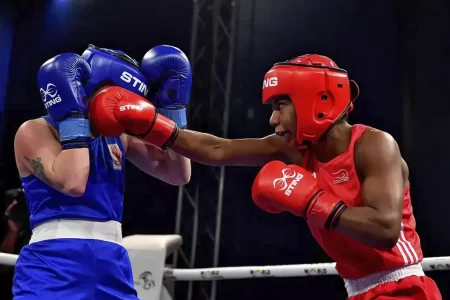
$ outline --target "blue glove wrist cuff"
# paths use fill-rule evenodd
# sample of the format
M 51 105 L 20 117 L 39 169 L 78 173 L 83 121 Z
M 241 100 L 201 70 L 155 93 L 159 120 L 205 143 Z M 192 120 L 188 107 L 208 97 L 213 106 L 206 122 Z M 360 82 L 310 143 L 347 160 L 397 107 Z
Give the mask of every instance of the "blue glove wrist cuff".
M 91 139 L 91 133 L 89 120 L 84 118 L 67 118 L 59 123 L 59 129 L 60 141 L 64 149 L 85 147 L 89 146 Z
M 172 120 L 176 123 L 179 128 L 187 128 L 187 124 L 186 107 L 183 107 L 174 109 L 160 108 L 156 108 L 156 111 L 161 114 Z

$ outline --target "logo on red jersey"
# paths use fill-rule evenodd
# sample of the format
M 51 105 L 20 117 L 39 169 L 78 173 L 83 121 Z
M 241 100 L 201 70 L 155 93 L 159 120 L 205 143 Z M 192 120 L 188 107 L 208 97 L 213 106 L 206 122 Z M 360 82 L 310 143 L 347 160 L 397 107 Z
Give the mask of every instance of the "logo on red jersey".
M 331 174 L 335 176 L 333 179 L 333 184 L 336 184 L 344 182 L 349 181 L 349 178 L 348 171 L 344 169 L 342 169 L 334 173 Z
M 111 156 L 114 170 L 122 170 L 122 153 L 120 149 L 117 144 L 108 144 L 108 146 Z
M 289 196 L 292 192 L 293 189 L 297 184 L 303 177 L 303 174 L 295 172 L 295 171 L 289 168 L 286 168 L 281 171 L 283 177 L 279 178 L 278 178 L 273 181 L 273 187 L 281 191 L 285 191 L 285 195 Z

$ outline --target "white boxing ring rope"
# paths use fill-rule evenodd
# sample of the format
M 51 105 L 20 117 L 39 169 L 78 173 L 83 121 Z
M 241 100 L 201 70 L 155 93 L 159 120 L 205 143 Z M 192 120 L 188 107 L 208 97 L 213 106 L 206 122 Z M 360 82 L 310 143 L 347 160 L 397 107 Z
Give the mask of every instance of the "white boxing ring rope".
M 336 263 L 317 263 L 315 264 L 281 265 L 261 266 L 224 267 L 212 268 L 182 269 L 164 268 L 164 279 L 168 280 L 185 281 L 201 281 L 222 280 L 237 279 L 260 278 L 283 277 L 298 277 L 311 276 L 338 275 L 335 267 Z M 443 257 L 436 257 L 424 258 L 421 264 L 424 271 L 433 271 L 450 270 L 450 255 Z M 0 265 L 14 266 L 17 260 L 18 255 L 4 253 L 0 253 Z
M 226 267 L 213 268 L 193 269 L 179 269 L 165 268 L 164 275 L 165 279 L 181 281 L 197 281 L 220 280 L 258 278 L 285 277 L 299 277 L 325 275 L 338 275 L 335 267 L 336 263 L 318 263 L 314 264 L 283 265 L 261 266 Z M 424 271 L 450 270 L 450 256 L 438 257 L 424 258 L 421 264 Z
M 11 254 L 5 253 L 1 253 L 0 251 L 0 265 L 10 266 L 14 266 L 16 263 L 18 256 L 18 255 Z

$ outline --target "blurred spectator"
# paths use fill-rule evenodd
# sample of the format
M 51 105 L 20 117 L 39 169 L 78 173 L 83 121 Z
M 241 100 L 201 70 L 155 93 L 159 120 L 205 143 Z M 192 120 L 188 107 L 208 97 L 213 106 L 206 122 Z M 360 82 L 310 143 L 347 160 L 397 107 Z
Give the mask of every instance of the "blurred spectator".
M 29 242 L 31 235 L 31 231 L 29 227 L 29 213 L 27 208 L 25 195 L 23 189 L 19 188 L 11 189 L 5 192 L 5 204 L 6 208 L 1 221 L 1 234 L 2 238 L 0 246 L 0 252 L 6 253 L 19 254 L 20 250 Z M 2 299 L 12 299 L 12 294 L 11 290 L 12 286 L 12 281 L 14 273 L 14 267 L 0 266 L 0 280 L 3 282 L 0 294 Z
M 24 245 L 28 244 L 31 234 L 29 227 L 29 213 L 27 208 L 25 195 L 23 189 L 19 188 L 17 189 L 11 189 L 5 192 L 5 197 L 6 209 L 4 218 L 7 224 L 7 229 L 5 237 L 0 247 L 0 251 L 2 252 L 18 254 Z

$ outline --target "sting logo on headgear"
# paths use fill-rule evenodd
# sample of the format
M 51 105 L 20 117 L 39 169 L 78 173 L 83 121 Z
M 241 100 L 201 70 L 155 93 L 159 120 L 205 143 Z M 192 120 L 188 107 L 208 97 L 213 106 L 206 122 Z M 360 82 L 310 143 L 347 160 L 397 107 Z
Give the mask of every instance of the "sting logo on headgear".
M 264 79 L 263 84 L 263 89 L 269 87 L 276 87 L 278 84 L 278 78 L 276 77 L 272 77 L 270 78 Z
M 51 106 L 62 101 L 61 97 L 58 94 L 58 92 L 55 85 L 51 83 L 48 83 L 45 90 L 41 88 L 40 89 L 40 93 L 46 109 Z
M 120 50 L 114 50 L 103 48 L 99 48 L 93 45 L 89 45 L 87 49 L 83 52 L 82 57 L 90 64 L 92 72 L 91 78 L 85 86 L 86 95 L 90 95 L 101 87 L 107 85 L 115 85 L 123 88 L 143 97 L 146 97 L 148 92 L 147 80 L 140 71 L 138 62 Z
M 297 127 L 296 140 L 298 148 L 304 149 L 315 143 L 331 129 L 333 125 L 347 115 L 353 109 L 353 103 L 359 94 L 359 89 L 356 83 L 348 78 L 347 71 L 339 68 L 334 61 L 327 57 L 315 54 L 307 54 L 288 61 L 276 64 L 266 73 L 263 84 L 263 104 L 269 103 L 282 97 L 288 97 L 292 101 L 297 117 Z

